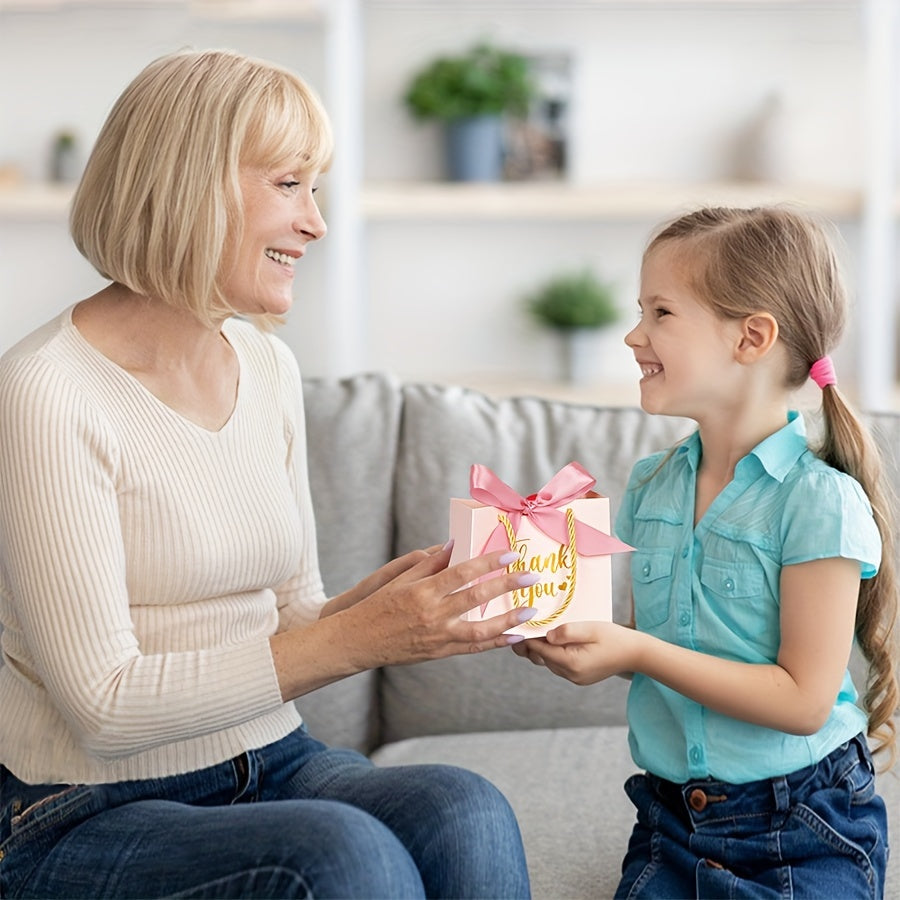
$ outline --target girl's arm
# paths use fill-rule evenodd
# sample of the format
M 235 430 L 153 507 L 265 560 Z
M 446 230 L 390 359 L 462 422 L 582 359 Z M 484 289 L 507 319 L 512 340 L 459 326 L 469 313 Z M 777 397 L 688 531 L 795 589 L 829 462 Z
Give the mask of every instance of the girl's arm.
M 850 559 L 830 558 L 783 567 L 781 578 L 781 643 L 775 664 L 753 664 L 730 660 L 671 644 L 656 637 L 611 623 L 571 623 L 550 631 L 544 640 L 528 640 L 513 650 L 576 684 L 589 684 L 623 672 L 640 672 L 704 706 L 731 717 L 788 733 L 812 734 L 822 727 L 832 708 L 848 662 L 852 644 L 860 577 L 859 563 Z

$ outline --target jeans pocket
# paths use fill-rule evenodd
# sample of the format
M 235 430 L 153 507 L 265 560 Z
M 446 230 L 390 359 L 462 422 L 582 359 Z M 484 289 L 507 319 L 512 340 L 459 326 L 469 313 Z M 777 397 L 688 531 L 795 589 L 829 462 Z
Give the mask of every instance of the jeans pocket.
M 876 793 L 875 777 L 873 769 L 862 761 L 858 761 L 847 769 L 843 774 L 840 782 L 846 786 L 851 805 L 864 805 L 872 801 Z
M 816 867 L 827 881 L 828 892 L 821 896 L 843 896 L 878 897 L 882 895 L 887 862 L 887 818 L 883 800 L 875 791 L 872 774 L 861 762 L 845 770 L 833 785 L 820 789 L 794 808 L 791 818 L 799 828 L 792 829 L 794 845 L 787 849 L 807 859 L 819 859 L 823 862 Z
M 87 785 L 57 786 L 50 786 L 44 796 L 36 795 L 33 787 L 27 786 L 21 797 L 13 795 L 8 800 L 8 824 L 0 849 L 0 897 L 16 897 L 23 885 L 27 885 L 30 875 L 46 856 L 49 851 L 69 830 L 95 813 L 98 808 L 98 790 L 96 786 Z

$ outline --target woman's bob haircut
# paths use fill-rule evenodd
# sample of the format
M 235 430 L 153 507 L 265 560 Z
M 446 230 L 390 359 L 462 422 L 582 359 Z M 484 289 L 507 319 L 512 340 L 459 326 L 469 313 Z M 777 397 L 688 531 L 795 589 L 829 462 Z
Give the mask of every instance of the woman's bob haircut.
M 240 241 L 243 221 L 238 171 L 243 167 L 274 169 L 285 167 L 313 177 L 329 167 L 333 146 L 332 128 L 319 98 L 303 80 L 285 68 L 226 50 L 171 53 L 150 63 L 120 95 L 101 130 L 73 200 L 69 227 L 77 248 L 101 275 L 140 294 L 192 312 L 208 326 L 234 313 L 220 289 L 227 249 Z

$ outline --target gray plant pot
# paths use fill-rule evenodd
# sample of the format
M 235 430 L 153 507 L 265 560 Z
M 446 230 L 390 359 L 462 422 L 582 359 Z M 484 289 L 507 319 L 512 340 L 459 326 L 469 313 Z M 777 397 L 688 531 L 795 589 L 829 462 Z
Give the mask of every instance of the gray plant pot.
M 450 120 L 446 124 L 447 165 L 450 179 L 454 181 L 492 182 L 502 180 L 504 151 L 503 130 L 503 121 L 501 117 L 492 115 Z

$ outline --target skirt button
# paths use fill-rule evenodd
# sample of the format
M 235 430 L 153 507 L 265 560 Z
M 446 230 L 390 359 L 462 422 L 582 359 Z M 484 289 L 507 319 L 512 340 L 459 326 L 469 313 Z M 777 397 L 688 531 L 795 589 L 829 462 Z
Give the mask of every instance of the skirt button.
M 706 793 L 702 789 L 696 788 L 691 791 L 688 798 L 688 802 L 692 809 L 697 812 L 701 812 L 706 808 L 708 801 Z

